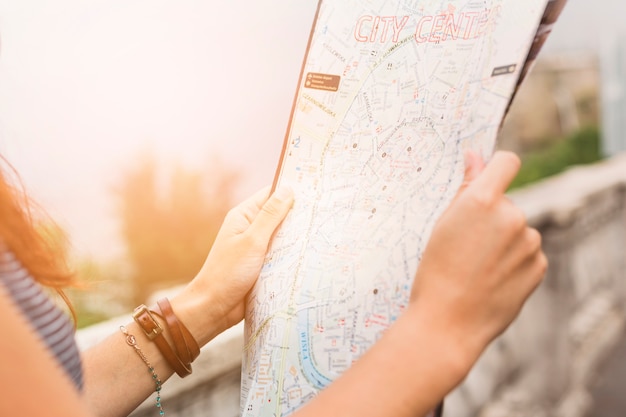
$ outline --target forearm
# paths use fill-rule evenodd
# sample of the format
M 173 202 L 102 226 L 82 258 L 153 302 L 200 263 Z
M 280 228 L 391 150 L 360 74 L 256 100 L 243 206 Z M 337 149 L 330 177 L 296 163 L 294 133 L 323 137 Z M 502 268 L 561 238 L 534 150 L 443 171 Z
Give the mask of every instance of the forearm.
M 252 286 L 261 268 L 270 238 L 293 204 L 293 195 L 288 189 L 276 192 L 270 196 L 268 187 L 240 204 L 229 212 L 212 247 L 211 251 L 199 273 L 183 291 L 171 300 L 171 306 L 179 321 L 183 323 L 200 347 L 231 326 L 241 321 L 244 313 L 244 297 Z M 84 362 L 86 384 L 84 397 L 98 416 L 125 416 L 155 391 L 154 381 L 145 364 L 131 346 L 127 345 L 124 336 L 119 332 L 85 353 Z M 140 328 L 134 323 L 130 323 L 127 330 L 136 337 L 139 347 L 153 366 L 162 383 L 172 375 L 173 371 L 153 342 L 149 341 Z M 163 387 L 164 407 L 167 408 L 167 385 Z
M 156 405 L 155 382 L 152 373 L 134 348 L 127 343 L 127 338 L 121 331 L 117 331 L 102 342 L 85 351 L 83 355 L 83 363 L 85 379 L 84 398 L 96 416 L 105 417 L 126 416 L 147 398 L 153 394 Z M 172 308 L 181 322 L 187 326 L 196 340 L 203 345 L 225 329 L 220 320 L 206 320 L 205 314 L 219 316 L 220 312 L 212 312 L 201 306 L 208 303 L 197 303 L 194 297 L 190 297 L 186 292 L 171 300 Z M 163 383 L 173 375 L 174 371 L 153 341 L 149 340 L 142 329 L 130 319 L 125 326 L 129 334 L 135 337 L 137 346 L 153 368 L 159 380 Z M 164 336 L 171 346 L 172 339 L 165 323 L 160 316 L 153 315 L 164 330 Z M 167 409 L 167 383 L 162 389 L 164 408 Z
M 107 417 L 126 416 L 147 398 L 155 392 L 155 382 L 147 366 L 131 346 L 126 343 L 126 336 L 118 331 L 96 345 L 85 351 L 83 355 L 84 385 L 83 397 L 94 414 L 99 417 Z M 150 342 L 141 329 L 133 322 L 126 325 L 128 333 L 135 336 L 139 348 L 154 368 L 156 374 L 163 383 L 173 374 L 173 370 L 166 362 L 154 343 Z M 165 394 L 167 388 L 162 388 Z
M 442 398 L 463 380 L 479 353 L 477 349 L 468 345 L 460 346 L 454 339 L 454 335 L 443 328 L 436 328 L 437 324 L 415 305 L 410 307 L 370 350 L 339 378 L 307 405 L 293 415 L 296 417 L 320 416 L 399 417 L 411 417 L 424 416 L 435 408 Z

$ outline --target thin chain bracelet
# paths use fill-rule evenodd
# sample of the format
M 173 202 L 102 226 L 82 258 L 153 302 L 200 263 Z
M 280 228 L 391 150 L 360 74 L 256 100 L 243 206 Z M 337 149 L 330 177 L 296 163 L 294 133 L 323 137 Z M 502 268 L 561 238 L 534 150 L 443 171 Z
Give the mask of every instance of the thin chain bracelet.
M 165 413 L 162 407 L 161 400 L 161 393 L 162 383 L 157 374 L 154 368 L 138 345 L 135 336 L 129 333 L 125 327 L 126 326 L 120 326 L 120 331 L 125 335 L 126 339 L 126 343 L 134 349 L 137 354 L 147 366 L 149 371 L 150 372 L 155 383 L 155 392 L 157 393 L 156 402 L 155 406 L 159 409 L 159 415 L 164 417 Z

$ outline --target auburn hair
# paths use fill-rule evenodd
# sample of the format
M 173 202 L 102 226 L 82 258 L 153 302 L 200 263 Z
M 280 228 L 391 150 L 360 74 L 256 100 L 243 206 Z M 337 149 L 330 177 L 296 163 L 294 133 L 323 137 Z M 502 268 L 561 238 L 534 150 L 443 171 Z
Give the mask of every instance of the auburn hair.
M 65 236 L 61 233 L 56 233 L 52 236 L 51 230 L 60 230 L 47 214 L 28 196 L 16 171 L 1 155 L 0 160 L 13 176 L 10 182 L 4 169 L 0 169 L 0 241 L 6 245 L 37 282 L 46 287 L 56 290 L 68 306 L 75 320 L 75 313 L 63 289 L 75 285 L 75 276 L 70 270 L 67 256 Z

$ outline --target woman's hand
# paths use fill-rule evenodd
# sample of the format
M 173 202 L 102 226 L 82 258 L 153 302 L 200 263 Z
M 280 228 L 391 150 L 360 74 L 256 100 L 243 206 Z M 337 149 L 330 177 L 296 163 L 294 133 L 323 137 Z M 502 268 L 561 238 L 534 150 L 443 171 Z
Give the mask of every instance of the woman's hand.
M 471 353 L 470 363 L 478 356 L 486 346 L 510 324 L 520 311 L 525 301 L 542 280 L 547 267 L 546 257 L 542 251 L 540 234 L 534 229 L 527 226 L 525 216 L 505 195 L 505 191 L 519 170 L 520 160 L 511 152 L 496 152 L 486 167 L 476 154 L 467 154 L 465 181 L 454 200 L 436 224 L 419 266 L 412 294 L 412 301 L 416 308 L 424 310 L 434 326 L 449 334 Z
M 172 300 L 173 308 L 181 320 L 190 330 L 201 346 L 216 335 L 242 320 L 244 315 L 244 297 L 252 287 L 258 276 L 273 233 L 286 216 L 293 203 L 293 194 L 290 188 L 280 188 L 270 196 L 270 188 L 266 187 L 229 211 L 225 219 L 208 256 L 199 273 L 180 295 Z
M 294 414 L 298 416 L 424 416 L 436 407 L 437 403 L 464 379 L 486 346 L 509 325 L 519 312 L 524 302 L 540 282 L 545 272 L 546 264 L 538 232 L 528 227 L 522 213 L 503 194 L 519 168 L 520 161 L 513 153 L 497 152 L 486 167 L 475 153 L 468 155 L 464 182 L 455 198 L 436 224 L 419 265 L 408 308 L 369 350 L 332 384 Z

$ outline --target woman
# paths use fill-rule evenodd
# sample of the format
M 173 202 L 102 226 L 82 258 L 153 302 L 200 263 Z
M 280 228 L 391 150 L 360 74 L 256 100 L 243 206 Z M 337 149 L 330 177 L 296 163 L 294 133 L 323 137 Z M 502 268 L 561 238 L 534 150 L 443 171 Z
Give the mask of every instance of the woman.
M 160 306 L 140 308 L 125 327 L 79 357 L 69 334 L 61 341 L 51 339 L 49 330 L 36 330 L 41 323 L 23 304 L 35 298 L 41 303 L 40 294 L 24 297 L 11 281 L 27 282 L 26 276 L 53 288 L 61 288 L 70 282 L 60 255 L 44 245 L 24 207 L 24 199 L 0 178 L 0 236 L 3 260 L 0 264 L 0 328 L 4 336 L 0 339 L 0 374 L 4 394 L 0 398 L 0 415 L 43 416 L 125 416 L 157 390 L 156 413 L 164 414 L 160 400 L 161 384 L 174 373 L 187 374 L 199 347 L 244 318 L 244 298 L 258 276 L 271 236 L 294 203 L 290 190 L 280 189 L 271 195 L 265 188 L 230 211 L 200 272 L 178 296 Z M 463 380 L 484 349 L 512 322 L 545 273 L 547 264 L 538 231 L 528 227 L 522 213 L 503 195 L 519 168 L 519 159 L 510 152 L 497 152 L 486 167 L 476 154 L 467 153 L 465 180 L 455 199 L 437 222 L 420 264 L 408 308 L 369 351 L 339 378 L 293 416 L 423 416 Z M 47 311 L 45 322 L 60 327 L 56 313 Z M 154 326 L 165 329 L 158 344 L 151 337 Z

